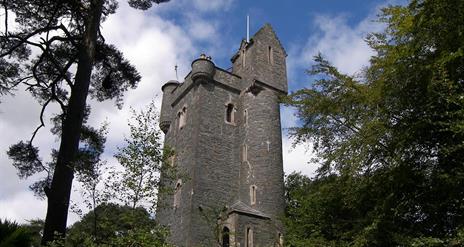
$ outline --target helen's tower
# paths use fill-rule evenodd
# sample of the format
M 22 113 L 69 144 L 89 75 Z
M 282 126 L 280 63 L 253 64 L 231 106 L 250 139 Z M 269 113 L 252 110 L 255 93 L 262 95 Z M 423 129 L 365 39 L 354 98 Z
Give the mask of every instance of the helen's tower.
M 239 50 L 232 58 L 233 67 L 231 72 L 215 66 L 209 57 L 203 56 L 192 62 L 192 70 L 186 77 L 184 82 L 170 81 L 162 86 L 163 96 L 160 118 L 160 126 L 165 134 L 165 144 L 173 149 L 175 154 L 169 163 L 177 168 L 178 173 L 174 179 L 162 174 L 162 183 L 173 188 L 174 194 L 160 196 L 157 218 L 161 224 L 168 226 L 171 231 L 171 242 L 179 246 L 254 246 L 280 246 L 283 241 L 283 229 L 279 218 L 284 214 L 284 203 L 282 149 L 279 96 L 287 94 L 286 54 L 271 26 L 267 23 L 248 42 L 242 41 Z

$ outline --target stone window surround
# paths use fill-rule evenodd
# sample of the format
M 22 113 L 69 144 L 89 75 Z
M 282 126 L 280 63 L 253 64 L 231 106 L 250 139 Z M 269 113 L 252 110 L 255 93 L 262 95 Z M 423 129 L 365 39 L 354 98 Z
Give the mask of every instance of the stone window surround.
M 253 230 L 251 226 L 247 226 L 246 228 L 245 235 L 245 247 L 253 247 Z
M 176 154 L 172 154 L 170 158 L 169 156 L 169 163 L 171 167 L 174 167 L 175 165 L 176 158 Z
M 235 116 L 237 111 L 236 104 L 230 101 L 229 101 L 225 103 L 225 110 L 224 119 L 225 123 L 236 126 L 236 118 Z M 230 117 L 230 121 L 228 121 L 229 117 Z M 231 107 L 233 108 L 230 108 Z M 230 112 L 229 111 L 230 109 Z M 230 113 L 230 116 L 229 115 Z
M 270 65 L 274 65 L 274 52 L 272 47 L 270 46 L 268 46 L 268 50 L 267 57 L 268 62 Z
M 221 233 L 221 245 L 224 247 L 230 247 L 231 245 L 231 232 L 229 227 L 227 226 L 223 226 Z M 226 245 L 225 240 L 227 236 L 227 243 Z
M 280 232 L 278 232 L 278 243 L 279 245 L 277 246 L 282 247 L 284 246 L 284 238 L 282 233 Z
M 247 162 L 248 160 L 248 148 L 247 144 L 243 144 L 242 147 L 242 162 Z
M 177 114 L 178 118 L 178 125 L 179 129 L 183 129 L 187 122 L 187 112 L 188 106 L 185 104 L 178 112 Z
M 182 188 L 182 179 L 178 179 L 175 187 L 173 207 L 176 209 L 180 206 L 180 200 Z
M 256 205 L 257 201 L 257 186 L 253 184 L 253 185 L 250 186 L 250 204 L 252 205 Z

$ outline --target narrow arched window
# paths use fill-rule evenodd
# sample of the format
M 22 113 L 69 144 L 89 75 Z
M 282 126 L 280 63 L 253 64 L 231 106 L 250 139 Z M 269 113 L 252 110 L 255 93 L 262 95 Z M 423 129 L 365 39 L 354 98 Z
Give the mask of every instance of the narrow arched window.
M 235 112 L 234 105 L 232 103 L 228 103 L 230 104 L 227 104 L 226 109 L 226 122 L 230 123 L 234 123 L 234 110 Z
M 284 245 L 284 239 L 282 234 L 280 232 L 278 235 L 279 247 L 283 247 Z
M 246 54 L 245 50 L 242 50 L 241 54 L 242 60 L 242 67 L 244 68 L 246 65 Z
M 253 247 L 253 231 L 249 226 L 246 230 L 246 247 Z
M 225 247 L 229 247 L 230 245 L 230 231 L 228 227 L 224 227 L 222 233 L 222 246 Z
M 172 167 L 175 166 L 176 155 L 174 153 L 169 159 L 169 163 Z
M 249 110 L 245 109 L 243 115 L 243 117 L 244 121 L 243 119 L 244 125 L 246 125 L 248 124 L 248 111 Z
M 246 144 L 245 143 L 242 147 L 242 160 L 243 162 L 248 161 L 248 157 L 247 159 L 248 153 L 248 148 Z
M 250 185 L 250 203 L 251 205 L 255 205 L 256 203 L 256 197 L 257 187 L 256 185 L 252 185 L 251 187 Z
M 268 63 L 272 65 L 274 64 L 273 53 L 273 49 L 270 45 L 268 48 Z
M 179 179 L 176 184 L 174 195 L 174 202 L 173 204 L 174 208 L 178 208 L 180 205 L 181 193 L 182 185 L 182 181 L 183 180 Z
M 186 109 L 185 105 L 179 113 L 178 112 L 179 124 L 179 129 L 181 129 L 185 126 L 186 122 L 187 107 Z

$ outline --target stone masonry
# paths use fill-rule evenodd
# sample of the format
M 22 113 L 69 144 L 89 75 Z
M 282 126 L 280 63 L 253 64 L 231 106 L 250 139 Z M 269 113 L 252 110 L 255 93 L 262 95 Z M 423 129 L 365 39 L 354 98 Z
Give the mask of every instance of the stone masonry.
M 280 219 L 284 212 L 284 201 L 282 149 L 279 96 L 287 94 L 286 54 L 271 26 L 267 23 L 248 41 L 242 41 L 239 50 L 231 59 L 233 64 L 232 72 L 216 67 L 211 59 L 203 55 L 192 62 L 192 70 L 186 77 L 183 83 L 171 80 L 162 86 L 163 96 L 160 118 L 160 126 L 165 134 L 165 145 L 171 148 L 175 153 L 164 166 L 175 166 L 176 175 L 161 174 L 162 185 L 172 189 L 172 193 L 161 194 L 156 217 L 161 224 L 167 226 L 171 231 L 170 241 L 177 246 L 282 246 L 284 231 Z

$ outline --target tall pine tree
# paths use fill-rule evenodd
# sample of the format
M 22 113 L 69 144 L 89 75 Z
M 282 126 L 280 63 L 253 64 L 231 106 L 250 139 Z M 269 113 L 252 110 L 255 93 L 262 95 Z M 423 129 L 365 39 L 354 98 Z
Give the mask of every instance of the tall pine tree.
M 138 73 L 114 46 L 106 44 L 100 30 L 100 25 L 108 16 L 116 11 L 117 5 L 116 0 L 3 0 L 2 4 L 5 14 L 5 28 L 0 37 L 0 67 L 2 71 L 0 86 L 0 93 L 4 93 L 23 84 L 42 107 L 40 118 L 41 125 L 37 128 L 30 140 L 11 146 L 9 153 L 15 164 L 26 177 L 45 169 L 32 142 L 38 130 L 44 126 L 43 113 L 50 104 L 57 103 L 61 107 L 62 113 L 58 123 L 59 127 L 60 144 L 53 167 L 51 183 L 44 185 L 48 203 L 43 239 L 44 244 L 56 238 L 55 233 L 65 235 L 71 187 L 74 174 L 75 164 L 79 156 L 79 144 L 81 139 L 82 129 L 87 110 L 86 102 L 89 94 L 99 100 L 114 99 L 120 106 L 123 93 L 136 86 L 141 77 Z M 140 9 L 148 9 L 154 3 L 165 2 L 169 0 L 127 0 L 131 6 Z M 8 28 L 8 13 L 14 13 L 16 23 L 18 27 L 13 31 Z

